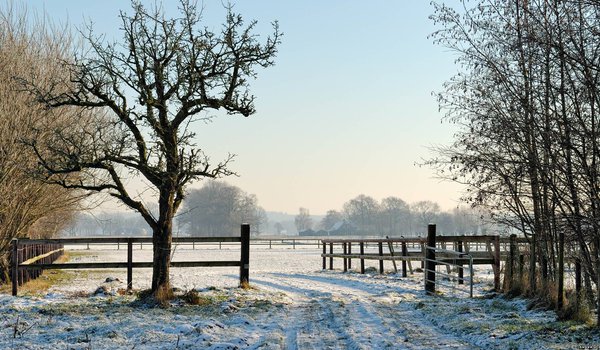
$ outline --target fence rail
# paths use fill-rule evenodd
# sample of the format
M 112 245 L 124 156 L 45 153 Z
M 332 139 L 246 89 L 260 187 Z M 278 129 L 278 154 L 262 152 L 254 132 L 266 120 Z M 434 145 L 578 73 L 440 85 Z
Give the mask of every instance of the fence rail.
M 304 247 L 315 247 L 320 248 L 321 244 L 321 240 L 317 238 L 289 237 L 255 237 L 250 239 L 250 246 L 268 246 L 270 250 L 275 246 L 291 247 L 293 249 Z M 173 237 L 173 243 L 180 245 L 189 245 L 193 250 L 198 246 L 211 245 L 218 244 L 220 250 L 231 244 L 236 244 L 235 237 L 202 237 L 201 241 L 197 240 L 198 237 Z M 62 238 L 54 240 L 69 240 L 64 244 L 86 245 L 89 250 L 91 245 L 116 244 L 116 249 L 121 250 L 121 244 L 127 244 L 128 237 L 116 236 L 114 237 L 93 237 L 71 238 Z M 146 246 L 151 245 L 152 241 L 152 237 L 134 237 L 134 243 L 142 249 Z M 98 238 L 105 241 L 98 242 Z
M 16 297 L 20 283 L 19 276 L 26 275 L 30 272 L 39 273 L 45 269 L 85 269 L 108 268 L 127 268 L 127 289 L 132 289 L 132 268 L 147 268 L 153 266 L 153 262 L 133 262 L 133 243 L 152 243 L 152 237 L 112 237 L 90 238 L 67 238 L 40 240 L 12 240 L 12 252 L 26 251 L 25 247 L 44 245 L 56 248 L 54 252 L 47 252 L 33 256 L 28 256 L 27 260 L 18 258 L 19 254 L 14 253 L 11 261 L 12 281 L 12 295 Z M 241 246 L 241 253 L 240 260 L 228 261 L 184 261 L 170 262 L 171 267 L 240 267 L 240 284 L 248 283 L 249 277 L 249 262 L 250 226 L 244 223 L 241 227 L 241 235 L 237 237 L 173 237 L 172 243 L 179 243 L 238 242 Z M 51 259 L 52 254 L 63 253 L 65 244 L 73 245 L 84 244 L 114 244 L 127 243 L 127 262 L 60 263 L 52 263 L 55 259 Z

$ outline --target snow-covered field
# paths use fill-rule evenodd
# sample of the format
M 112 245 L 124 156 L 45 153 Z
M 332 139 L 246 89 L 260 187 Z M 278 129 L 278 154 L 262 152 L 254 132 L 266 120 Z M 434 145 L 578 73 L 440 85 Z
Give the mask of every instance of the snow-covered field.
M 118 288 L 124 288 L 125 270 L 73 271 L 72 283 L 53 287 L 45 296 L 12 297 L 0 294 L 0 349 L 480 349 L 600 349 L 600 335 L 583 325 L 556 322 L 554 312 L 527 309 L 525 300 L 486 297 L 492 277 L 486 269 L 476 272 L 475 298 L 471 299 L 448 291 L 440 296 L 427 296 L 423 291 L 422 273 L 402 279 L 400 274 L 379 275 L 374 272 L 363 275 L 354 272 L 322 271 L 320 253 L 316 247 L 301 247 L 295 250 L 275 245 L 273 250 L 266 247 L 252 247 L 250 273 L 252 289 L 246 290 L 238 289 L 238 268 L 192 268 L 172 270 L 172 281 L 175 286 L 186 290 L 197 289 L 204 302 L 200 306 L 173 304 L 167 309 L 145 307 L 135 304 L 133 296 L 122 296 L 116 293 Z M 221 250 L 207 246 L 195 250 L 179 247 L 174 254 L 174 260 L 233 260 L 239 258 L 239 251 L 231 246 Z M 103 247 L 72 254 L 72 259 L 78 261 L 125 261 L 126 251 Z M 133 284 L 136 289 L 149 288 L 151 269 L 134 269 Z M 150 260 L 151 250 L 134 250 L 134 261 Z M 108 293 L 92 295 L 100 286 L 104 286 Z M 115 282 L 105 282 L 107 278 L 117 278 Z M 367 262 L 368 266 L 375 267 L 377 262 Z

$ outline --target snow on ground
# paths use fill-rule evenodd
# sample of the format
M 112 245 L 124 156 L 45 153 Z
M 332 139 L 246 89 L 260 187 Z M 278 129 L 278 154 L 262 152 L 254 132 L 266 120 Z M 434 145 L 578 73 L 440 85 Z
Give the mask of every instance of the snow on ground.
M 74 277 L 69 285 L 55 286 L 44 296 L 13 297 L 0 294 L 0 348 L 5 349 L 511 349 L 600 349 L 600 336 L 582 325 L 556 322 L 554 312 L 527 309 L 525 300 L 483 297 L 492 277 L 485 268 L 476 273 L 475 299 L 468 299 L 463 294 L 446 291 L 440 296 L 427 296 L 423 291 L 422 273 L 405 278 L 398 274 L 377 275 L 374 271 L 364 275 L 355 272 L 321 271 L 320 252 L 315 246 L 292 249 L 279 246 L 273 249 L 266 247 L 251 247 L 251 290 L 238 289 L 238 268 L 192 268 L 171 270 L 174 286 L 187 290 L 197 289 L 203 301 L 199 306 L 174 304 L 169 309 L 150 308 L 136 304 L 133 296 L 122 296 L 115 293 L 117 289 L 124 288 L 125 270 L 73 271 Z M 204 247 L 194 250 L 179 246 L 174 256 L 174 260 L 230 260 L 239 258 L 239 251 L 232 247 Z M 126 251 L 93 246 L 89 251 L 79 251 L 70 255 L 73 261 L 124 261 Z M 134 269 L 133 280 L 134 288 L 149 288 L 151 269 Z M 151 250 L 134 250 L 134 261 L 150 260 Z M 88 297 L 100 286 L 106 287 L 107 293 Z M 109 276 L 120 281 L 105 282 Z M 377 262 L 367 262 L 367 266 L 375 267 Z M 340 267 L 340 259 L 334 262 Z

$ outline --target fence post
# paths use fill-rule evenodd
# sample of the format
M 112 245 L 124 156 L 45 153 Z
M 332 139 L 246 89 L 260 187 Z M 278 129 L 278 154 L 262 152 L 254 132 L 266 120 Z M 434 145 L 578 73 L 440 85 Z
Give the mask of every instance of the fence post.
M 343 249 L 343 255 L 344 253 L 343 262 L 343 272 L 347 272 L 348 269 L 347 264 L 347 257 L 346 259 L 347 251 L 347 243 L 345 242 L 342 243 Z
M 250 224 L 241 224 L 241 251 L 240 274 L 240 286 L 246 286 L 249 282 L 249 266 L 250 244 Z
M 378 242 L 379 256 L 381 257 L 383 257 L 383 242 L 381 241 Z M 383 274 L 384 272 L 384 268 L 383 259 L 381 258 L 379 261 L 379 270 L 380 274 Z
M 326 245 L 323 241 L 322 248 L 323 253 L 322 262 L 322 267 L 324 271 L 326 268 L 326 256 L 325 258 L 326 250 Z
M 458 283 L 459 285 L 463 285 L 464 283 L 464 271 L 463 266 L 462 264 L 458 264 Z M 464 252 L 463 251 L 463 241 L 461 240 L 460 239 L 457 243 L 457 251 L 460 253 Z M 463 254 L 459 255 L 459 259 L 463 259 Z
M 427 245 L 425 248 L 425 290 L 427 294 L 435 294 L 435 270 L 436 266 L 435 259 L 436 235 L 436 224 L 429 224 L 428 227 Z
M 516 234 L 511 234 L 509 240 L 509 255 L 507 273 L 508 271 L 508 282 L 507 286 L 508 290 L 512 290 L 514 283 L 515 263 L 517 250 L 516 239 Z
M 360 246 L 359 244 L 360 250 L 360 256 L 361 254 L 360 262 L 360 266 L 361 274 L 364 274 L 365 272 L 365 268 L 364 257 L 364 242 L 360 242 Z
M 12 294 L 13 296 L 17 296 L 18 284 L 18 256 L 17 258 L 18 250 L 18 239 L 13 239 L 11 243 L 12 245 L 11 253 L 12 251 L 11 260 L 11 274 L 12 290 Z
M 501 261 L 500 258 L 500 241 L 499 236 L 495 236 L 494 241 L 494 251 L 495 249 L 494 256 L 494 288 L 496 292 L 499 292 L 501 288 L 500 287 L 500 271 L 501 273 L 500 266 Z
M 133 243 L 132 238 L 128 238 L 127 241 L 127 290 L 131 290 L 132 288 L 132 278 L 133 248 Z
M 19 269 L 18 266 L 20 264 L 24 261 L 25 261 L 24 256 L 24 250 L 22 246 L 22 244 L 20 248 L 21 249 L 17 249 L 17 282 L 20 287 L 24 284 L 24 269 Z
M 403 277 L 407 277 L 407 260 L 406 260 L 408 255 L 407 250 L 407 245 L 405 241 L 404 240 L 401 244 L 402 256 L 403 256 L 402 265 L 402 275 Z
M 519 254 L 519 274 L 520 282 L 522 282 L 522 280 L 524 272 L 524 267 L 525 261 L 524 256 L 523 254 Z
M 581 301 L 582 283 L 581 263 L 578 257 L 575 262 L 575 278 L 576 300 L 576 307 L 578 311 L 580 306 Z

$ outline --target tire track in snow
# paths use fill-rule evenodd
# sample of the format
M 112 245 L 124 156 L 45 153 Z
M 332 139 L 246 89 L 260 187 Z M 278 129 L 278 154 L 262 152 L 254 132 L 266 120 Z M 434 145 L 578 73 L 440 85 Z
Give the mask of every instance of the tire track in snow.
M 356 314 L 364 315 L 364 319 L 370 319 L 371 324 L 380 324 L 381 334 L 388 334 L 394 341 L 391 343 L 387 341 L 381 341 L 375 345 L 384 348 L 422 349 L 426 348 L 465 349 L 474 349 L 478 348 L 470 345 L 450 334 L 443 332 L 428 321 L 426 321 L 424 316 L 410 304 L 398 305 L 383 303 L 375 301 L 366 303 L 358 303 L 356 306 L 357 309 Z
M 397 287 L 386 285 L 379 285 L 372 288 L 365 288 L 365 281 L 339 280 L 330 276 L 298 275 L 290 275 L 276 274 L 263 276 L 254 280 L 254 283 L 291 294 L 294 301 L 289 310 L 291 319 L 295 324 L 289 325 L 285 335 L 285 349 L 434 349 L 438 348 L 455 349 L 471 349 L 476 348 L 449 334 L 445 334 L 422 317 L 421 311 L 415 310 L 414 303 L 396 304 L 382 301 L 387 292 L 399 292 Z
M 299 300 L 293 307 L 291 311 L 293 315 L 291 319 L 296 321 L 287 334 L 286 345 L 291 344 L 287 349 L 359 349 L 355 340 L 348 332 L 343 318 L 336 314 L 335 310 L 339 307 L 336 303 L 331 301 L 331 296 L 325 293 L 313 294 L 312 297 Z
M 312 288 L 305 288 L 294 281 L 278 278 L 274 281 L 270 278 L 260 279 L 253 279 L 253 283 L 286 292 L 291 295 L 295 303 L 288 308 L 288 320 L 285 333 L 286 338 L 284 348 L 289 350 L 302 349 L 361 349 L 351 335 L 346 331 L 345 316 L 340 317 L 335 311 L 340 307 L 339 302 L 332 301 L 332 293 Z

